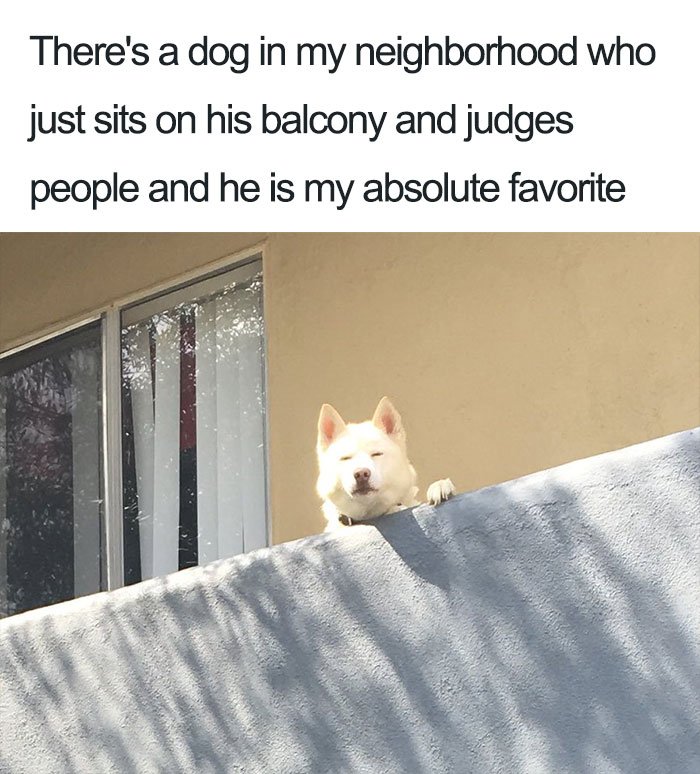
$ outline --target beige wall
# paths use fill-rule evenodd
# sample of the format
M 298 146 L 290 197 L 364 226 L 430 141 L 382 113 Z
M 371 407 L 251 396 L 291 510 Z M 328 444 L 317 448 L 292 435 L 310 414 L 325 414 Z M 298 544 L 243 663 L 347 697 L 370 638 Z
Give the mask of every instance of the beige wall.
M 401 410 L 409 433 L 409 447 L 423 487 L 434 478 L 450 475 L 462 491 L 700 424 L 700 235 L 273 234 L 267 238 L 264 269 L 268 351 L 271 486 L 274 540 L 281 541 L 319 530 L 322 525 L 315 495 L 315 424 L 320 403 L 331 402 L 349 419 L 365 419 L 383 393 L 390 395 Z M 133 293 L 172 279 L 263 240 L 263 234 L 97 234 L 15 235 L 0 236 L 0 349 Z

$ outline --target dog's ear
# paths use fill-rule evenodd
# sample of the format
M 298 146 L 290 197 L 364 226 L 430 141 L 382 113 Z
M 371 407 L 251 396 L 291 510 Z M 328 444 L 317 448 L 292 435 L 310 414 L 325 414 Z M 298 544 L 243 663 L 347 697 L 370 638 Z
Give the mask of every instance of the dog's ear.
M 318 422 L 318 449 L 324 452 L 336 438 L 345 430 L 346 426 L 345 422 L 335 408 L 329 404 L 324 404 L 321 409 Z
M 403 440 L 404 436 L 404 431 L 400 414 L 393 405 L 389 399 L 385 396 L 380 401 L 374 413 L 372 420 L 373 424 L 395 440 Z

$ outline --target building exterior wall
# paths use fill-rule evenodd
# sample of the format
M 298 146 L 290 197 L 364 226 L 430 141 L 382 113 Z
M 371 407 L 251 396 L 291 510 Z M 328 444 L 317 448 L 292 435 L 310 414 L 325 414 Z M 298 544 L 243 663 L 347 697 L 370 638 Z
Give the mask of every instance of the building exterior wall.
M 448 475 L 465 491 L 700 424 L 700 236 L 691 234 L 232 234 L 10 234 L 0 237 L 0 351 L 113 303 L 197 272 L 225 256 L 263 243 L 268 362 L 269 451 L 273 538 L 276 543 L 315 532 L 323 527 L 315 492 L 315 425 L 320 404 L 331 401 L 348 420 L 366 419 L 383 393 L 389 395 L 402 413 L 408 430 L 409 449 L 423 489 L 431 480 Z
M 700 434 L 696 429 L 456 497 L 436 509 L 424 506 L 361 526 L 231 558 L 105 594 L 94 595 L 0 621 L 0 771 L 27 774 L 66 772 L 383 772 L 463 772 L 569 774 L 698 774 L 700 759 Z

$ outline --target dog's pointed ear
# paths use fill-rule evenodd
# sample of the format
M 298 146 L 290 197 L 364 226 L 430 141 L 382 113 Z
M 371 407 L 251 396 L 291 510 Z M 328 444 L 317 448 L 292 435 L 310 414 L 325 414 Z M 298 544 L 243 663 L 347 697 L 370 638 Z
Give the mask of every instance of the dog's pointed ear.
M 401 417 L 399 413 L 388 398 L 385 396 L 380 401 L 374 413 L 372 421 L 375 426 L 382 430 L 389 436 L 395 439 L 403 439 L 404 433 Z
M 331 444 L 346 428 L 346 424 L 335 408 L 329 404 L 324 404 L 321 409 L 318 422 L 318 447 L 321 451 L 325 451 Z

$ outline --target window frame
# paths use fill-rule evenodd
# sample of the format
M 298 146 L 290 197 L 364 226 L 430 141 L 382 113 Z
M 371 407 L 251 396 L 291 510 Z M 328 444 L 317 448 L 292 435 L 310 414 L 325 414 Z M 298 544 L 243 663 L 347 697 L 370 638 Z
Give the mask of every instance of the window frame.
M 268 346 L 265 309 L 265 288 L 264 273 L 266 246 L 263 242 L 147 289 L 126 296 L 61 326 L 48 329 L 0 352 L 1 361 L 99 322 L 101 330 L 101 389 L 102 411 L 101 443 L 102 463 L 106 590 L 113 590 L 124 586 L 124 535 L 122 445 L 122 371 L 121 334 L 123 325 L 135 321 L 130 316 L 148 317 L 160 308 L 165 309 L 172 305 L 172 293 L 181 293 L 183 301 L 188 299 L 187 291 L 195 286 L 216 290 L 224 274 L 250 272 L 249 265 L 258 262 L 263 275 L 263 387 L 265 394 L 263 431 L 265 468 L 264 475 L 266 504 L 265 531 L 268 546 L 272 543 L 270 505 L 269 457 Z M 168 307 L 163 305 L 168 296 Z

